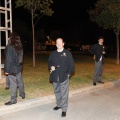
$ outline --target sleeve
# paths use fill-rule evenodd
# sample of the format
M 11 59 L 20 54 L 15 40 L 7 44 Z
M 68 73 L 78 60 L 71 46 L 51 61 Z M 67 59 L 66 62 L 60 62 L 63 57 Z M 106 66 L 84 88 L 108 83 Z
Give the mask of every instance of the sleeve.
M 69 68 L 68 66 L 68 72 L 67 70 L 68 75 L 70 75 L 75 72 L 74 60 L 73 59 L 71 52 L 69 52 L 68 64 Z
M 52 57 L 53 59 L 52 55 L 53 57 L 52 53 L 51 53 L 48 60 L 48 70 L 50 70 L 52 65 Z
M 12 56 L 11 58 L 12 52 L 10 48 L 9 50 L 8 46 L 5 53 L 5 58 L 4 71 L 5 72 L 9 73 L 10 72 L 10 68 L 12 60 Z
M 96 49 L 96 45 L 93 45 L 90 50 L 90 54 L 95 55 L 96 54 L 96 50 L 94 49 Z

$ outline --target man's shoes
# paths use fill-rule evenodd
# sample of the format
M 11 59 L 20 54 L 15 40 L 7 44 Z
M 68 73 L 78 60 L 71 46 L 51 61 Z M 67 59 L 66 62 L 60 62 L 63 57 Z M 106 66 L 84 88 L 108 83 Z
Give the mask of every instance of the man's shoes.
M 62 112 L 61 117 L 65 117 L 66 116 L 66 112 Z
M 53 108 L 53 110 L 57 110 L 61 108 L 61 107 L 56 106 L 56 107 Z
M 24 93 L 20 93 L 19 96 L 23 98 L 21 99 L 25 99 L 25 93 L 23 92 Z
M 96 81 L 99 83 L 104 84 L 104 82 L 102 81 Z
M 6 90 L 9 90 L 9 87 L 6 87 Z
M 16 102 L 9 102 L 11 101 L 7 102 L 6 101 L 5 105 L 10 105 L 18 103 Z
M 96 86 L 96 82 L 94 82 L 93 85 Z
M 24 98 L 25 100 L 25 96 L 21 96 L 23 100 Z
M 22 98 L 23 99 L 25 99 L 25 94 L 24 96 L 20 95 Z

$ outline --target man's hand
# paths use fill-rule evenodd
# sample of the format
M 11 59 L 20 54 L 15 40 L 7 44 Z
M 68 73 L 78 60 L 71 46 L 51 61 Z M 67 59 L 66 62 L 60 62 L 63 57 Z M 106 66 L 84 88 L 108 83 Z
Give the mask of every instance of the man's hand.
M 51 70 L 54 71 L 55 70 L 55 66 L 51 66 Z
M 51 72 L 55 70 L 55 66 L 51 66 L 50 74 L 51 73 L 53 73 Z
M 101 52 L 104 54 L 105 54 L 105 51 Z
M 5 71 L 5 75 L 8 75 L 10 73 L 6 73 Z
M 94 54 L 93 58 L 95 61 L 96 56 Z

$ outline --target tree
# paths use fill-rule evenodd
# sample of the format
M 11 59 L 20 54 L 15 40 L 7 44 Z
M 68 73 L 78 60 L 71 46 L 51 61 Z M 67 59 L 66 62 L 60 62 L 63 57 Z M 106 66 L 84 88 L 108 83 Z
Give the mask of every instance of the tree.
M 53 2 L 53 0 L 16 0 L 16 7 L 20 7 L 22 6 L 26 9 L 28 10 L 31 15 L 32 25 L 33 40 L 33 67 L 35 67 L 35 39 L 34 32 L 34 28 L 39 19 L 44 15 L 51 16 L 53 13 L 51 6 L 51 5 Z
M 119 66 L 119 42 L 120 26 L 120 0 L 98 0 L 93 9 L 92 8 L 88 11 L 90 16 L 90 20 L 93 22 L 96 22 L 97 24 L 105 29 L 113 29 L 114 32 L 116 36 L 117 50 L 117 58 L 116 62 Z

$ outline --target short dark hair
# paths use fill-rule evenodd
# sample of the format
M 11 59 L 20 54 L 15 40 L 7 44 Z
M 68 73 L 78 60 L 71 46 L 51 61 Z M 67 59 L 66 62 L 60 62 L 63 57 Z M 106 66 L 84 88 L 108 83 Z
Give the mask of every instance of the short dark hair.
M 104 37 L 102 36 L 98 38 L 98 40 L 103 39 L 104 41 Z

